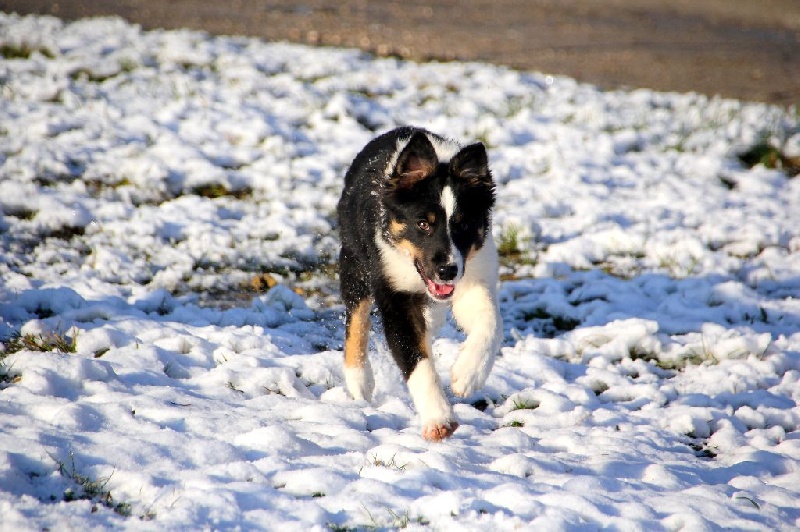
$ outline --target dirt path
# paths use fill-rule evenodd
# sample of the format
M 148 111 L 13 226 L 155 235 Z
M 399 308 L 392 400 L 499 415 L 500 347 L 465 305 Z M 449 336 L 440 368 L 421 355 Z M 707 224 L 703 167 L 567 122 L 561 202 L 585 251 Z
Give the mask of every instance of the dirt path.
M 444 0 L 434 1 L 298 0 L 229 0 L 223 3 L 197 0 L 0 0 L 0 11 L 53 14 L 70 20 L 84 16 L 117 14 L 148 29 L 188 27 L 218 34 L 245 34 L 266 39 L 361 48 L 382 55 L 394 55 L 414 59 L 453 59 L 478 60 L 569 76 L 605 87 L 645 87 L 669 91 L 689 91 L 785 105 L 800 105 L 800 3 L 796 0 L 668 0 L 612 0 L 601 2 L 578 0 Z

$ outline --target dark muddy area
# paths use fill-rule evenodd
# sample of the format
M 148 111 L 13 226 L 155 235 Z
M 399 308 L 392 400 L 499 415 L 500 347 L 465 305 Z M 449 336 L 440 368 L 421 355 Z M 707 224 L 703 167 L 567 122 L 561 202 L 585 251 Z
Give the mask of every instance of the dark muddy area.
M 570 0 L 414 0 L 369 2 L 365 0 L 231 1 L 219 3 L 200 0 L 123 0 L 0 0 L 0 9 L 7 12 L 51 14 L 68 19 L 100 15 L 119 15 L 146 28 L 194 28 L 217 34 L 238 34 L 319 45 L 357 47 L 379 55 L 389 55 L 418 60 L 477 60 L 571 77 L 606 88 L 640 87 L 666 91 L 694 92 L 789 106 L 800 104 L 800 3 L 795 0 L 709 0 L 701 3 L 687 0 L 616 0 L 609 2 Z

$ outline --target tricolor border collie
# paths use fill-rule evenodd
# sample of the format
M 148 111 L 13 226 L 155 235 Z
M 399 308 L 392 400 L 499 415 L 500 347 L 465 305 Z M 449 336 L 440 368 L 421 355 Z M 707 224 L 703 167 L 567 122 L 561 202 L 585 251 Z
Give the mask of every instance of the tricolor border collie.
M 459 424 L 442 388 L 432 360 L 432 336 L 444 320 L 447 307 L 451 305 L 456 322 L 468 335 L 451 370 L 451 390 L 458 396 L 468 396 L 485 384 L 502 339 L 502 325 L 495 296 L 498 272 L 497 251 L 491 234 L 491 211 L 496 197 L 485 148 L 480 142 L 463 147 L 443 137 L 419 128 L 401 127 L 375 138 L 357 155 L 347 173 L 338 211 L 341 238 L 340 267 L 341 291 L 346 310 L 345 323 L 344 371 L 347 389 L 354 399 L 370 400 L 375 385 L 367 354 L 371 307 L 375 302 L 381 318 L 388 346 L 407 383 L 408 389 L 422 422 L 422 436 L 430 441 L 450 437 Z

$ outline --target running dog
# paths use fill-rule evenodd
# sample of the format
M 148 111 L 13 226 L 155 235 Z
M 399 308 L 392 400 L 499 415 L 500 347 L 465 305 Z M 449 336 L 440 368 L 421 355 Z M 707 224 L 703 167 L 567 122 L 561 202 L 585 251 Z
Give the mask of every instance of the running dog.
M 468 335 L 451 370 L 451 388 L 456 396 L 467 397 L 485 384 L 502 339 L 502 324 L 496 300 L 499 261 L 491 230 L 491 214 L 495 199 L 495 188 L 483 143 L 463 146 L 423 129 L 403 126 L 375 138 L 356 156 L 345 177 L 345 185 L 337 208 L 341 235 L 340 282 L 346 313 L 345 318 L 344 371 L 347 389 L 354 399 L 369 401 L 375 385 L 367 354 L 371 308 L 376 303 L 390 351 L 406 382 L 422 424 L 422 437 L 436 441 L 450 437 L 459 425 L 437 375 L 432 356 L 432 336 L 443 323 L 449 305 L 457 323 Z

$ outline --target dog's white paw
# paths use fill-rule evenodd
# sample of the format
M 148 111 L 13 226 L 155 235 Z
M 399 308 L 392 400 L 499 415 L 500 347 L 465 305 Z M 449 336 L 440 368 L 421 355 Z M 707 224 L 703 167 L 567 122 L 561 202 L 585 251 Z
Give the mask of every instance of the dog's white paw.
M 454 394 L 459 397 L 466 397 L 483 387 L 486 378 L 479 378 L 479 376 L 472 372 L 462 373 L 454 368 L 451 375 L 451 388 Z
M 363 368 L 351 368 L 345 367 L 345 381 L 347 389 L 351 396 L 356 400 L 364 400 L 368 402 L 371 400 L 375 385 L 373 373 L 368 362 Z
M 458 422 L 454 420 L 447 420 L 445 421 L 435 421 L 423 422 L 422 434 L 423 438 L 429 441 L 440 441 L 451 436 L 459 426 Z
M 407 382 L 410 394 L 421 419 L 422 425 L 422 437 L 430 441 L 438 441 L 450 437 L 459 426 L 452 408 L 442 389 L 432 361 L 427 357 L 418 362 Z
M 493 362 L 494 356 L 489 354 L 471 352 L 465 349 L 459 356 L 451 369 L 451 389 L 456 396 L 462 397 L 466 397 L 483 387 L 489 375 Z

